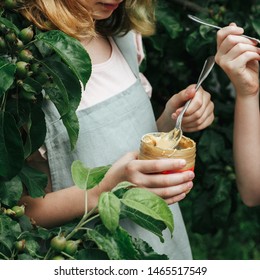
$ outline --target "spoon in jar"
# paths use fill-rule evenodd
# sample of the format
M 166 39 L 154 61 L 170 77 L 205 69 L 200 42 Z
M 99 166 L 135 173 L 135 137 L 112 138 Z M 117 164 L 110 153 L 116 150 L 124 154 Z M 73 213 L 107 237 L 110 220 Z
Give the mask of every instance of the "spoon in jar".
M 179 143 L 182 137 L 182 129 L 181 127 L 183 116 L 191 102 L 192 98 L 185 103 L 185 104 L 182 110 L 178 116 L 176 122 L 175 128 L 169 132 L 164 134 L 161 138 L 159 143 L 157 143 L 157 146 L 166 149 L 174 149 Z M 196 93 L 202 83 L 207 77 L 211 71 L 215 63 L 215 57 L 213 56 L 209 56 L 204 63 L 203 67 L 196 85 L 195 89 Z
M 217 26 L 204 21 L 197 17 L 189 14 L 188 17 L 192 20 L 201 24 L 214 28 L 219 30 L 223 28 L 218 26 Z M 260 40 L 256 38 L 248 36 L 243 34 L 243 35 L 240 36 L 247 38 L 256 42 L 259 44 L 260 44 Z

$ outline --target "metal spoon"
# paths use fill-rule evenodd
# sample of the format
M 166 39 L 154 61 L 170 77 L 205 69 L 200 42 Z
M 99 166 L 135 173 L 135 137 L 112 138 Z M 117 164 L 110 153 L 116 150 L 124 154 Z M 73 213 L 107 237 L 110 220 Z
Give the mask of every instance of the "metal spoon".
M 219 30 L 223 28 L 218 26 L 217 26 L 204 21 L 200 19 L 199 18 L 189 14 L 188 17 L 194 21 L 207 26 L 214 28 Z M 248 36 L 243 34 L 243 35 L 240 36 L 247 38 L 256 42 L 259 44 L 260 44 L 260 40 L 253 37 Z
M 184 113 L 185 113 L 192 99 L 189 99 L 185 104 L 183 108 L 176 121 L 176 124 L 174 129 L 165 135 L 168 139 L 166 140 L 169 141 L 171 148 L 175 148 L 178 144 L 180 141 L 182 137 L 182 132 L 181 125 Z M 211 71 L 215 63 L 215 57 L 213 56 L 209 56 L 204 63 L 203 67 L 196 85 L 195 90 L 197 91 L 201 85 L 202 83 L 207 77 Z

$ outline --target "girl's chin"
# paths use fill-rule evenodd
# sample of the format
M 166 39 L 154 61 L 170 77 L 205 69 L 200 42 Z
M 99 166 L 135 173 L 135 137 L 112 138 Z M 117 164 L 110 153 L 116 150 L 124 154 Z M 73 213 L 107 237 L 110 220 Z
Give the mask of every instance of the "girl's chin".
M 109 18 L 116 9 L 118 8 L 119 4 L 111 4 L 99 3 L 93 14 L 93 18 L 97 20 L 100 20 Z

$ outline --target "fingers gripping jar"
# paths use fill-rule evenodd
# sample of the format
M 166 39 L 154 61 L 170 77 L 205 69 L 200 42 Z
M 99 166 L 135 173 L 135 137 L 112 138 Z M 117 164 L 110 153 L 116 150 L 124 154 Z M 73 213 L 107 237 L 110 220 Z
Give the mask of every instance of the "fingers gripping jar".
M 170 173 L 181 172 L 185 171 L 190 170 L 194 171 L 196 154 L 196 143 L 191 139 L 187 137 L 183 136 L 182 137 L 179 143 L 175 148 L 171 149 L 167 148 L 163 148 L 163 146 L 160 146 L 160 139 L 165 133 L 155 132 L 157 133 L 149 133 L 144 135 L 141 139 L 139 154 L 139 159 L 144 160 L 160 159 L 167 158 L 185 159 L 187 163 L 184 168 L 177 171 L 171 170 L 167 170 L 162 173 Z

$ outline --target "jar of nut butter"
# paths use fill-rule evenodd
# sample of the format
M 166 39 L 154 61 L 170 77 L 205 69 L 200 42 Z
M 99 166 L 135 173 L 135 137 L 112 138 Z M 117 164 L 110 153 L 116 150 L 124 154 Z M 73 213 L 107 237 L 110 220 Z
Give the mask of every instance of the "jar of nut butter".
M 183 136 L 177 146 L 172 148 L 170 144 L 165 142 L 166 137 L 164 137 L 165 133 L 154 132 L 156 133 L 149 133 L 144 135 L 141 140 L 139 154 L 139 159 L 142 160 L 160 159 L 165 158 L 174 158 L 185 159 L 187 163 L 183 169 L 176 171 L 167 170 L 162 173 L 171 173 L 180 172 L 188 170 L 194 171 L 196 154 L 196 143 L 191 139 L 187 137 Z

